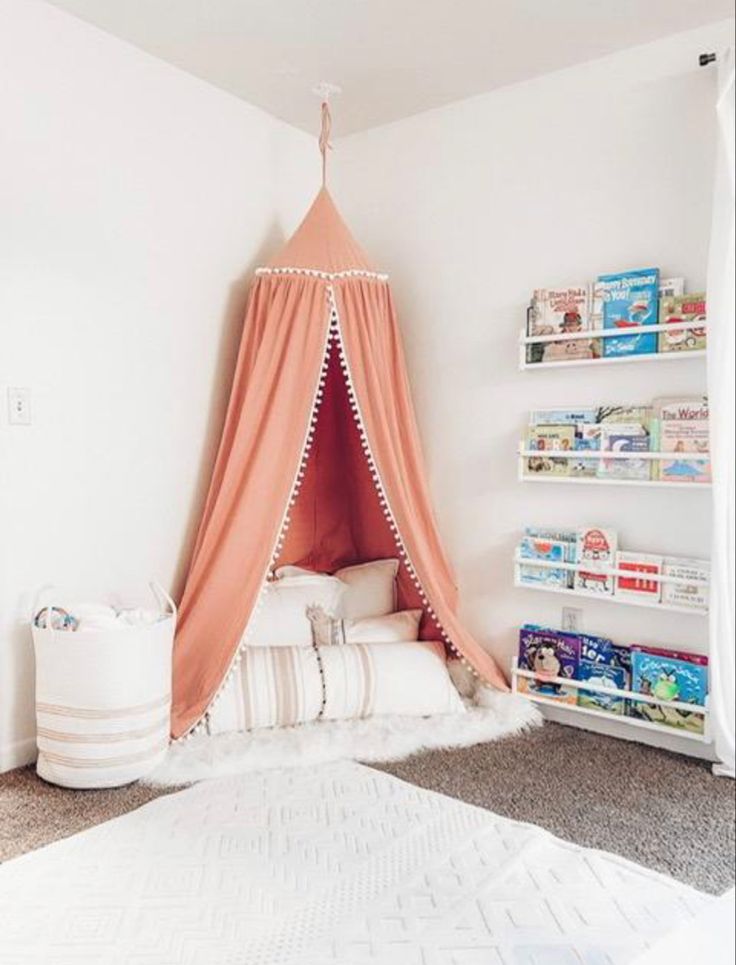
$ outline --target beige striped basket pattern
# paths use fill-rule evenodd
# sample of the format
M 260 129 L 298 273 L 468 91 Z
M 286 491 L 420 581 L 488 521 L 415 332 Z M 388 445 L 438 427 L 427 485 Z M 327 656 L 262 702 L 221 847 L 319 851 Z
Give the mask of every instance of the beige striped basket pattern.
M 69 788 L 99 788 L 119 786 L 141 778 L 160 762 L 169 744 L 171 692 L 171 657 L 177 608 L 161 588 L 151 584 L 162 608 L 162 618 L 153 624 L 131 627 L 69 631 L 32 627 L 36 661 L 37 773 L 46 781 Z

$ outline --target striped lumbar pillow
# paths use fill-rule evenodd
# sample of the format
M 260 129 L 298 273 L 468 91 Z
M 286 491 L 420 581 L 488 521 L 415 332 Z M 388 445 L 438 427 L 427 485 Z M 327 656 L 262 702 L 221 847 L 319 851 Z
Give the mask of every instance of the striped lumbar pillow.
M 316 650 L 301 647 L 245 648 L 238 668 L 209 714 L 210 733 L 251 730 L 264 727 L 287 726 L 319 719 L 348 719 L 391 714 L 418 716 L 463 712 L 464 707 L 446 669 L 443 644 L 430 642 L 394 644 L 392 643 L 348 644 Z

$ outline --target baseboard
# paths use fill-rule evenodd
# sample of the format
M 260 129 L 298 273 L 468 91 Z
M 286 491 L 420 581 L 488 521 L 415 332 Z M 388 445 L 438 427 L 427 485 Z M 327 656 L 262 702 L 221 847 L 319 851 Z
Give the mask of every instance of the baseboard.
M 0 746 L 0 773 L 24 766 L 35 761 L 37 754 L 36 742 L 35 737 L 31 737 Z

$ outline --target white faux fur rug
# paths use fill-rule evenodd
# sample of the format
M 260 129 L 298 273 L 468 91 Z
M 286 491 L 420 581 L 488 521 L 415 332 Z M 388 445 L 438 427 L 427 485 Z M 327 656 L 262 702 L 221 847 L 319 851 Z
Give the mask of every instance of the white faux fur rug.
M 469 746 L 520 733 L 541 722 L 541 716 L 534 704 L 519 697 L 485 691 L 482 706 L 469 706 L 467 713 L 426 717 L 387 716 L 345 721 L 320 721 L 287 728 L 275 728 L 245 733 L 236 733 L 213 736 L 199 735 L 172 745 L 164 761 L 143 781 L 158 786 L 176 786 L 213 778 L 278 767 L 309 766 L 344 759 L 366 762 L 381 762 L 400 759 L 423 750 Z

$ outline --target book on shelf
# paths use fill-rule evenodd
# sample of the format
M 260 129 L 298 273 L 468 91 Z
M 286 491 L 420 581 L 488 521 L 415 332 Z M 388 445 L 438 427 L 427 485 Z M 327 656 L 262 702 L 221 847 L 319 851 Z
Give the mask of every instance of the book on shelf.
M 708 483 L 711 478 L 711 467 L 709 458 L 696 459 L 692 457 L 699 455 L 707 458 L 709 451 L 709 411 L 707 399 L 700 397 L 684 398 L 662 398 L 655 401 L 655 445 L 659 452 L 674 454 L 672 459 L 661 459 L 657 468 L 657 478 L 674 483 L 681 482 Z
M 651 695 L 661 700 L 704 706 L 707 693 L 707 667 L 699 663 L 668 656 L 666 652 L 649 649 L 632 649 L 632 690 L 639 694 Z M 631 699 L 627 712 L 633 717 L 698 734 L 704 733 L 704 715 L 695 711 L 687 711 Z
M 661 591 L 661 583 L 657 580 L 647 579 L 647 575 L 662 576 L 663 558 L 657 555 L 631 552 L 627 552 L 619 550 L 616 555 L 616 569 L 631 572 L 631 576 L 617 575 L 616 580 L 615 595 L 620 598 L 627 598 L 633 600 L 645 600 L 656 603 L 660 603 Z
M 601 424 L 616 424 L 639 425 L 646 433 L 650 432 L 653 415 L 653 407 L 649 405 L 638 404 L 636 405 L 607 405 L 599 406 L 596 410 L 596 421 Z
M 529 427 L 527 437 L 527 448 L 540 455 L 527 457 L 526 464 L 526 469 L 529 474 L 538 475 L 566 476 L 570 474 L 570 467 L 569 460 L 565 458 L 554 458 L 554 452 L 569 452 L 575 449 L 575 426 L 570 424 L 560 425 L 537 425 Z
M 663 560 L 662 575 L 674 577 L 683 582 L 662 584 L 662 603 L 669 606 L 691 607 L 697 609 L 707 609 L 709 605 L 709 588 L 705 586 L 699 586 L 696 582 L 708 582 L 710 578 L 710 565 L 708 561 L 683 558 L 667 557 Z
M 650 452 L 650 438 L 645 428 L 640 423 L 611 422 L 600 424 L 600 450 L 606 452 L 623 453 Z M 598 461 L 598 477 L 608 479 L 649 480 L 651 476 L 650 460 L 633 458 L 619 459 L 609 459 L 603 458 Z
M 659 322 L 663 325 L 685 322 L 701 322 L 704 326 L 706 322 L 706 292 L 700 292 L 686 295 L 680 294 L 661 298 L 660 305 Z M 671 332 L 659 331 L 658 352 L 668 352 L 701 350 L 706 348 L 706 330 L 704 327 L 681 329 Z
M 577 703 L 577 690 L 544 678 L 558 678 L 576 679 L 580 660 L 580 641 L 576 635 L 531 624 L 526 624 L 520 629 L 518 666 L 522 669 L 531 671 L 540 676 L 533 679 L 522 677 L 518 678 L 517 686 L 520 691 L 536 695 L 555 702 L 573 704 Z
M 685 292 L 685 279 L 681 277 L 671 277 L 673 278 L 660 279 L 659 286 L 659 291 L 660 305 L 662 299 L 682 296 Z
M 614 593 L 615 580 L 613 575 L 602 571 L 613 569 L 617 544 L 617 534 L 614 530 L 599 528 L 586 528 L 578 531 L 577 546 L 577 563 L 585 567 L 575 571 L 574 589 L 594 595 L 604 595 L 609 596 Z
M 565 287 L 535 289 L 527 317 L 527 334 L 531 336 L 542 336 L 579 333 L 583 334 L 592 328 L 591 311 L 591 292 L 588 284 Z M 600 340 L 582 338 L 556 342 L 534 343 L 527 345 L 526 360 L 531 363 L 596 358 L 600 353 Z
M 625 690 L 629 688 L 630 680 L 630 659 L 627 648 L 621 648 L 608 638 L 580 633 L 580 652 L 579 679 L 588 680 L 599 686 Z M 578 706 L 622 716 L 625 712 L 626 699 L 617 695 L 611 695 L 580 689 L 578 693 Z
M 653 353 L 657 351 L 657 333 L 624 334 L 627 328 L 656 325 L 658 320 L 659 288 L 659 268 L 648 268 L 610 274 L 600 275 L 594 288 L 594 301 L 599 303 L 604 329 L 621 331 L 621 336 L 603 338 L 603 357 L 620 357 Z
M 522 540 L 519 547 L 519 556 L 525 560 L 534 560 L 552 563 L 557 562 L 567 562 L 567 546 L 564 541 L 530 536 L 525 536 Z M 568 570 L 548 567 L 538 567 L 519 565 L 519 579 L 521 583 L 531 585 L 564 588 L 568 587 Z
M 576 430 L 575 443 L 575 452 L 596 451 L 601 448 L 601 428 L 599 424 L 579 423 Z M 599 459 L 587 459 L 583 455 L 570 461 L 570 476 L 593 478 L 598 475 Z
M 530 426 L 547 425 L 572 425 L 576 427 L 583 424 L 596 422 L 598 410 L 594 407 L 582 407 L 577 409 L 565 408 L 554 408 L 530 411 L 529 422 Z
M 626 675 L 623 669 L 617 666 L 600 663 L 592 663 L 581 661 L 579 671 L 579 679 L 587 681 L 599 687 L 607 687 L 611 689 L 626 689 Z M 593 710 L 621 716 L 625 713 L 626 698 L 616 694 L 611 695 L 595 691 L 580 689 L 578 693 L 578 706 Z
M 629 649 L 632 653 L 637 652 L 646 653 L 661 657 L 692 663 L 704 667 L 709 666 L 709 660 L 707 655 L 699 654 L 692 652 L 676 650 L 657 646 L 656 647 L 637 644 L 632 644 Z

